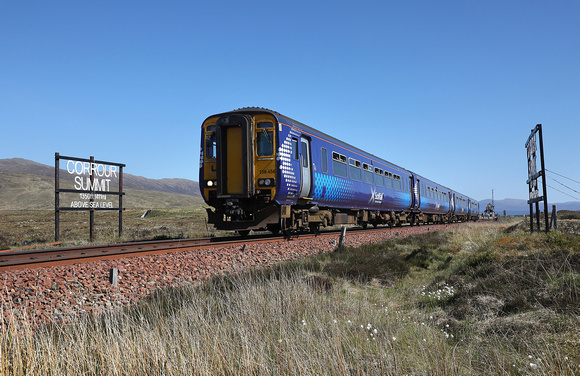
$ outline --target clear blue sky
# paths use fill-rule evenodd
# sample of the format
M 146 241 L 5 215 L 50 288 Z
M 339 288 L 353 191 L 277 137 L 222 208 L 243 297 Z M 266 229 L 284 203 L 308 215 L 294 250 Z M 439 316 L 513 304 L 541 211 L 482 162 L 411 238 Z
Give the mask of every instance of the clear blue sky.
M 491 197 L 492 188 L 496 198 L 528 198 L 525 142 L 535 124 L 543 123 L 547 168 L 580 181 L 580 2 L 576 1 L 331 1 L 44 1 L 5 1 L 0 1 L 0 158 L 22 157 L 52 166 L 55 152 L 127 164 L 125 172 L 151 178 L 198 178 L 200 125 L 208 115 L 247 106 L 268 107 L 479 200 Z M 553 190 L 548 191 L 550 202 L 575 201 Z M 565 180 L 559 180 L 580 192 L 580 186 Z M 565 190 L 558 183 L 548 180 L 549 185 Z

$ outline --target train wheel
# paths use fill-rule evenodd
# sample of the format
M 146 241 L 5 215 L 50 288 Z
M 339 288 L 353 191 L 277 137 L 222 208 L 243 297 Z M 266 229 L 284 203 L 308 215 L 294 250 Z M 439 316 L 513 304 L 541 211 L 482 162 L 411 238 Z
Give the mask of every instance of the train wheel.
M 310 232 L 316 235 L 320 234 L 319 233 L 320 225 L 319 223 L 311 223 L 309 224 Z
M 247 237 L 249 235 L 250 231 L 251 230 L 241 230 L 237 231 L 240 236 L 243 237 Z
M 280 233 L 281 229 L 281 225 L 268 225 L 267 228 L 273 235 L 278 235 Z

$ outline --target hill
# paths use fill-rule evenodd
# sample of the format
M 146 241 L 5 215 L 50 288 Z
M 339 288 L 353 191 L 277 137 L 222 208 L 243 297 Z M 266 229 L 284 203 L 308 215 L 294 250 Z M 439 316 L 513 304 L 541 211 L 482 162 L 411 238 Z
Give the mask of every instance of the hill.
M 495 211 L 502 216 L 505 209 L 507 215 L 520 215 L 529 214 L 529 205 L 527 204 L 527 200 L 517 199 L 505 199 L 501 200 L 494 200 Z M 563 210 L 569 210 L 576 211 L 580 210 L 580 202 L 575 202 L 553 203 L 549 202 L 549 211 L 552 211 L 552 205 L 556 205 L 558 211 Z M 480 211 L 484 210 L 487 204 L 491 202 L 491 199 L 486 199 L 478 202 L 480 203 Z M 543 202 L 540 205 L 540 210 L 543 211 Z
M 13 158 L 11 159 L 0 159 L 0 210 L 37 209 L 54 209 L 54 167 L 21 158 Z M 197 182 L 185 179 L 149 179 L 144 177 L 123 173 L 123 188 L 126 193 L 124 197 L 123 206 L 127 208 L 166 208 L 189 207 L 201 204 L 202 202 Z M 65 171 L 61 169 L 61 181 L 67 181 L 72 182 L 72 176 Z M 68 200 L 70 196 L 61 198 L 61 200 Z

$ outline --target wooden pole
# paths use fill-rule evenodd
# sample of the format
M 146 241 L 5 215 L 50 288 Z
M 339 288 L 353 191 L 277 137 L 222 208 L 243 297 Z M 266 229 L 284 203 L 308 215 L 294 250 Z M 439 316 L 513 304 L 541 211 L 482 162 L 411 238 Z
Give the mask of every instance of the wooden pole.
M 59 242 L 59 231 L 60 219 L 59 214 L 60 210 L 59 193 L 59 163 L 60 157 L 58 151 L 55 154 L 55 242 Z

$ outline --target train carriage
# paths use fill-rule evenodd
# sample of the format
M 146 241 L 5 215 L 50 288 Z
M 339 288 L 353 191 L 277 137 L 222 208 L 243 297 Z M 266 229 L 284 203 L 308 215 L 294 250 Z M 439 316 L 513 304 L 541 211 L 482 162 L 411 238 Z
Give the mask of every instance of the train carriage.
M 440 223 L 445 221 L 452 214 L 453 206 L 451 202 L 453 195 L 450 189 L 421 176 L 416 175 L 416 189 L 419 193 L 420 200 L 418 217 L 421 222 L 433 222 Z
M 268 229 L 274 232 L 302 229 L 317 231 L 319 227 L 340 224 L 376 225 L 381 224 L 397 225 L 406 222 L 452 219 L 453 199 L 449 194 L 447 203 L 443 194 L 436 197 L 429 194 L 431 187 L 437 192 L 444 192 L 442 187 L 409 171 L 276 112 L 260 108 L 245 108 L 208 117 L 202 125 L 202 140 L 200 160 L 200 186 L 203 197 L 211 208 L 207 209 L 209 222 L 218 228 L 246 233 L 250 230 Z

